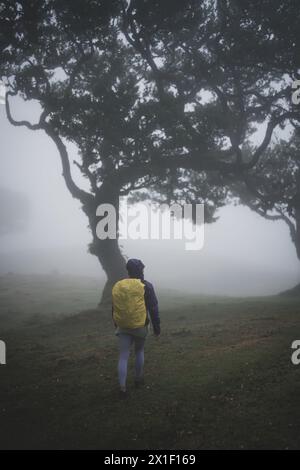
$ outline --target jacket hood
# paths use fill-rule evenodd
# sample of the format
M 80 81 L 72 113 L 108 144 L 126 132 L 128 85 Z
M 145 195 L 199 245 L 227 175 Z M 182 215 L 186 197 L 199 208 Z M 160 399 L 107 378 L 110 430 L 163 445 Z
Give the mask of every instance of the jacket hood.
M 143 280 L 144 280 L 144 276 L 143 271 L 145 266 L 140 259 L 129 259 L 126 265 L 127 270 L 130 277 L 137 278 Z

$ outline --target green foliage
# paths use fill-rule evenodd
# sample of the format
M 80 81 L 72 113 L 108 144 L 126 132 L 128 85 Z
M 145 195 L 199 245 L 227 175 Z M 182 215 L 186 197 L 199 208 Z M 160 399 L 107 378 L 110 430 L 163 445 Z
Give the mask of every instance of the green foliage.
M 282 1 L 190 0 L 185 2 L 170 0 L 88 1 L 83 4 L 79 1 L 57 0 L 8 1 L 0 4 L 0 74 L 9 83 L 10 97 L 19 93 L 27 100 L 39 100 L 43 110 L 39 124 L 35 126 L 23 122 L 27 127 L 45 129 L 63 153 L 63 142 L 73 142 L 78 149 L 82 161 L 74 162 L 90 183 L 90 195 L 77 188 L 72 179 L 67 155 L 62 156 L 66 183 L 72 194 L 83 202 L 86 212 L 92 198 L 101 199 L 101 187 L 107 183 L 121 196 L 143 188 L 143 196 L 156 194 L 158 198 L 179 201 L 210 201 L 208 221 L 214 219 L 214 211 L 227 201 L 228 183 L 239 181 L 247 172 L 262 176 L 258 162 L 270 157 L 270 164 L 276 168 L 276 156 L 263 157 L 277 126 L 284 127 L 288 121 L 300 122 L 299 109 L 291 103 L 292 83 L 299 73 L 299 23 L 300 11 L 293 0 Z M 261 123 L 268 124 L 262 143 L 254 148 L 248 145 L 250 138 Z M 10 122 L 21 125 L 10 116 Z

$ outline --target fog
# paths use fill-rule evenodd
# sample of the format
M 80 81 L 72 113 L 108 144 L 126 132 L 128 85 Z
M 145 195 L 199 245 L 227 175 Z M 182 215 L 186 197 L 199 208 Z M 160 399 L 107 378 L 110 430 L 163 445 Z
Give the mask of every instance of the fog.
M 300 267 L 287 227 L 284 223 L 267 221 L 243 206 L 222 208 L 218 213 L 219 220 L 211 225 L 205 225 L 205 238 L 203 250 L 197 251 L 185 251 L 183 241 L 164 240 L 160 241 L 139 241 L 125 240 L 121 242 L 124 255 L 141 258 L 146 266 L 146 277 L 158 286 L 207 294 L 236 295 L 260 295 L 277 293 L 298 283 Z M 61 172 L 60 160 L 56 147 L 42 131 L 31 131 L 23 127 L 14 127 L 7 120 L 4 106 L 0 105 L 1 152 L 0 165 L 0 186 L 23 193 L 28 199 L 30 209 L 29 220 L 26 229 L 17 233 L 1 236 L 0 257 L 0 273 L 47 273 L 55 271 L 60 273 L 99 278 L 99 282 L 104 281 L 104 274 L 96 258 L 87 252 L 87 245 L 91 240 L 86 218 L 80 208 L 80 203 L 72 198 L 65 186 Z M 19 101 L 12 104 L 12 113 L 17 119 L 26 117 L 34 122 L 37 118 L 38 106 L 26 103 L 26 111 Z M 86 187 L 86 181 L 82 180 L 74 166 L 72 170 L 78 184 Z M 69 147 L 71 162 L 76 156 L 76 149 Z

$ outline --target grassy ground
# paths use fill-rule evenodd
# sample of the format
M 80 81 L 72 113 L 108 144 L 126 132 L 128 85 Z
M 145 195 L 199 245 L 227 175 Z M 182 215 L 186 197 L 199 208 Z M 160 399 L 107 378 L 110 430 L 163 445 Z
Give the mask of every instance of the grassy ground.
M 300 305 L 297 301 L 285 298 L 235 299 L 194 296 L 186 297 L 172 291 L 160 293 L 161 306 L 162 334 L 158 340 L 149 335 L 146 347 L 146 387 L 136 391 L 133 386 L 133 361 L 131 357 L 129 376 L 130 397 L 125 401 L 119 401 L 116 379 L 117 341 L 113 333 L 109 310 L 98 311 L 91 309 L 98 299 L 99 292 L 96 280 L 16 276 L 11 275 L 0 278 L 0 338 L 7 344 L 7 365 L 0 367 L 0 448 L 82 448 L 127 449 L 278 448 L 300 448 L 300 366 L 294 366 L 290 361 L 292 340 L 300 339 Z

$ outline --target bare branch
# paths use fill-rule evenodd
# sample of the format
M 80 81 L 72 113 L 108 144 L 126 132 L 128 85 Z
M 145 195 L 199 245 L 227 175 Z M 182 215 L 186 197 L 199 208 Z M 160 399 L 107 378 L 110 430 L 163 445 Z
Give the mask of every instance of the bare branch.
M 36 124 L 32 124 L 28 121 L 24 120 L 18 121 L 13 118 L 11 114 L 10 106 L 8 97 L 11 96 L 16 96 L 18 92 L 14 92 L 8 91 L 6 93 L 5 101 L 6 111 L 7 117 L 10 123 L 15 126 L 18 127 L 24 126 L 31 130 L 39 130 L 43 129 L 43 126 L 45 123 L 46 118 L 49 113 L 45 110 L 42 112 L 38 123 Z
M 267 148 L 271 140 L 274 130 L 278 125 L 282 123 L 287 119 L 293 119 L 300 120 L 300 116 L 294 112 L 287 112 L 277 116 L 272 116 L 268 124 L 267 129 L 263 141 L 259 147 L 257 148 L 249 162 L 242 165 L 245 170 L 253 168 L 258 162 L 260 158 L 263 153 Z
M 63 172 L 62 174 L 64 178 L 67 187 L 73 197 L 78 199 L 84 204 L 92 202 L 94 198 L 91 194 L 86 192 L 78 187 L 75 183 L 72 178 L 69 159 L 67 151 L 65 145 L 60 137 L 48 123 L 45 123 L 43 128 L 47 134 L 54 142 L 60 154 Z
M 86 165 L 80 164 L 75 160 L 73 160 L 73 164 L 78 167 L 81 173 L 89 179 L 93 192 L 96 193 L 98 189 L 97 184 L 97 180 L 96 176 L 92 173 Z

